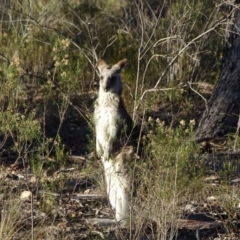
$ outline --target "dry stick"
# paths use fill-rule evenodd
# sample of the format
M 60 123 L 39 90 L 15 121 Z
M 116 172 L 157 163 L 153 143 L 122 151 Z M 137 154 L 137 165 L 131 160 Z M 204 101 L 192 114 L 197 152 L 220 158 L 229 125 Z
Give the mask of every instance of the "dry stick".
M 88 50 L 91 54 L 93 58 L 97 61 L 98 58 L 97 57 L 96 51 L 97 47 L 99 44 L 98 42 L 96 46 L 94 47 L 96 48 L 94 48 L 92 40 L 93 39 L 87 23 L 80 18 L 79 16 L 69 4 L 67 4 L 68 6 L 75 15 L 85 27 L 88 33 L 89 39 L 91 44 L 92 50 L 92 52 Z M 86 54 L 82 51 L 82 52 L 87 59 L 93 67 L 94 67 L 93 63 L 90 60 Z M 81 50 L 81 49 L 76 43 L 72 41 L 72 43 L 76 46 Z
M 70 105 L 78 112 L 81 116 L 89 125 L 90 127 L 91 125 L 92 129 L 94 129 L 94 125 L 93 127 L 89 118 L 85 116 L 84 115 L 80 109 L 74 105 L 63 90 L 57 85 L 53 83 L 58 89 L 62 94 L 63 97 L 69 104 Z
M 74 41 L 71 40 L 71 43 L 77 47 L 88 61 L 92 66 L 94 69 L 95 67 L 95 66 L 88 56 L 87 55 L 82 49 L 81 47 L 77 45 Z
M 213 27 L 209 29 L 192 40 L 184 47 L 178 52 L 178 53 L 171 61 L 161 75 L 154 87 L 154 89 L 157 88 L 163 76 L 164 76 L 168 69 L 182 53 L 192 44 L 197 40 L 204 36 L 205 35 L 212 31 L 224 21 L 222 20 Z M 146 89 L 145 93 L 147 91 Z M 144 96 L 144 93 L 143 94 Z
M 142 101 L 146 94 L 149 92 L 157 91 L 157 88 L 159 84 L 163 77 L 166 73 L 169 68 L 176 60 L 189 46 L 202 37 L 207 34 L 211 32 L 212 31 L 214 31 L 217 26 L 221 25 L 224 21 L 225 20 L 222 20 L 219 22 L 213 27 L 204 32 L 193 39 L 184 47 L 180 50 L 176 56 L 172 59 L 163 72 L 157 81 L 157 82 L 153 88 L 152 89 L 148 89 L 144 91 L 139 100 Z M 135 113 L 138 108 L 140 104 L 140 102 L 139 102 L 137 106 L 135 107 L 134 112 Z
M 178 172 L 178 168 L 179 154 L 179 150 L 176 155 L 175 173 L 174 184 L 174 188 L 173 192 L 174 192 L 173 202 L 173 206 L 174 210 L 175 210 L 177 203 L 177 184 Z M 170 231 L 173 236 L 176 234 L 177 228 L 177 224 L 176 226 L 175 222 L 178 216 L 174 215 L 172 213 L 171 218 L 171 225 L 176 227 L 174 228 L 170 228 Z M 176 212 L 178 211 L 173 211 Z
M 31 194 L 31 239 L 34 240 L 34 223 L 33 208 L 33 192 L 31 191 L 30 190 Z
M 113 43 L 117 41 L 117 36 L 116 35 L 114 36 L 109 39 L 108 38 L 108 42 L 107 45 L 103 51 L 102 56 L 104 56 L 104 55 L 107 50 Z
M 91 43 L 92 51 L 88 50 L 90 49 L 82 48 L 76 43 L 71 39 L 70 40 L 73 45 L 74 45 L 81 51 L 88 61 L 92 66 L 93 68 L 94 66 L 94 64 L 93 63 L 87 55 L 83 50 L 84 49 L 88 51 L 95 60 L 97 60 L 97 57 L 95 49 L 97 48 L 98 44 L 97 45 L 95 48 L 93 47 L 91 34 L 89 29 L 87 23 L 82 20 L 75 12 L 70 6 L 69 7 L 72 11 L 78 18 L 80 22 L 82 22 L 85 26 L 85 27 L 87 30 L 89 37 L 89 39 Z M 75 27 L 76 27 L 75 25 L 68 22 L 66 22 Z M 77 29 L 79 30 L 78 27 Z
M 139 78 L 140 72 L 140 67 L 141 53 L 141 49 L 143 46 L 144 29 L 143 28 L 143 20 L 141 14 L 139 14 L 139 17 L 141 24 L 141 37 L 140 44 L 138 50 L 137 67 L 137 68 L 136 85 L 134 97 L 134 103 L 133 116 L 133 120 L 135 120 L 135 116 L 136 112 L 135 110 L 136 106 L 136 97 L 138 93 Z M 136 1 L 135 2 L 135 3 L 137 7 L 139 13 L 140 13 L 140 10 L 138 5 Z M 132 236 L 131 235 L 130 233 L 130 240 Z
M 167 56 L 159 54 L 155 54 L 152 56 L 151 57 L 148 61 L 145 68 L 143 75 L 143 79 L 142 84 L 141 92 L 143 92 L 145 78 L 148 67 L 153 58 L 157 57 L 161 57 L 165 58 Z M 164 41 L 172 38 L 170 36 L 169 38 L 165 38 Z M 158 42 L 159 44 L 159 41 Z
M 83 118 L 92 128 L 93 129 L 94 127 L 89 123 L 91 123 L 90 119 L 85 116 L 84 115 L 79 108 L 74 105 L 68 97 L 66 93 L 62 90 L 60 86 L 55 83 L 54 82 L 55 77 L 56 73 L 56 68 L 54 71 L 53 78 L 51 80 L 52 84 L 61 92 L 63 97 L 68 103 L 70 105 L 80 114 Z M 92 66 L 94 67 L 93 64 Z M 90 62 L 91 64 L 91 61 Z
M 135 177 L 136 169 L 138 157 L 138 155 L 140 147 L 140 141 L 143 129 L 143 127 L 144 117 L 146 112 L 146 108 L 144 108 L 143 116 L 142 119 L 142 123 L 141 125 L 139 137 L 137 147 L 137 152 L 136 150 L 137 156 L 135 155 L 134 161 L 134 165 L 132 170 L 131 177 L 133 180 Z M 134 186 L 134 182 L 132 179 L 131 183 L 131 187 L 130 200 L 130 229 L 134 228 L 133 227 L 133 200 Z M 130 230 L 130 239 L 132 239 L 132 234 Z
M 178 35 L 174 35 L 169 37 L 159 39 L 158 42 L 157 40 L 153 46 L 154 48 L 158 46 L 159 44 L 169 40 L 172 39 L 178 39 L 179 36 Z
M 140 99 L 140 100 L 141 102 L 142 101 L 146 93 L 151 92 L 166 91 L 175 90 L 178 88 L 165 88 L 159 89 L 151 88 L 153 89 L 149 89 L 144 92 L 144 95 L 143 93 Z M 134 110 L 138 110 L 138 108 L 140 104 L 141 103 L 139 102 L 137 106 L 136 106 Z
M 56 29 L 41 25 L 37 20 L 33 18 L 28 14 L 26 14 L 18 12 L 20 14 L 24 16 L 27 16 L 27 26 L 31 23 L 28 22 L 32 21 L 31 22 L 33 25 L 34 23 L 41 27 L 52 30 L 57 31 L 55 32 L 59 33 Z M 78 48 L 86 58 L 90 64 L 94 67 L 94 65 L 90 59 L 89 59 L 87 55 L 75 42 L 71 40 L 71 41 L 74 45 L 78 47 Z M 23 42 L 26 37 L 28 33 L 27 31 L 27 27 L 26 27 L 25 26 L 25 31 L 23 28 L 23 37 L 21 41 L 21 43 Z M 89 53 L 93 56 L 95 56 L 95 60 L 96 58 L 96 53 L 94 47 L 92 52 L 87 49 Z M 85 25 L 89 34 L 89 30 L 86 23 L 81 20 Z M 69 26 L 70 25 L 72 24 L 68 22 Z M 92 40 L 90 36 L 90 41 Z M 76 27 L 75 24 L 74 27 Z M 63 35 L 62 33 L 61 35 Z M 79 110 L 78 112 L 80 112 Z M 92 42 L 91 43 L 92 45 Z
M 198 53 L 199 53 L 200 48 L 202 47 L 204 43 L 207 38 L 208 37 L 203 38 L 197 47 L 196 52 L 195 59 L 193 63 L 193 67 L 191 72 L 190 81 L 194 80 L 193 79 L 193 75 L 195 70 L 197 66 L 197 62 L 196 58 Z M 215 11 L 217 11 L 218 7 L 216 7 L 210 15 L 209 19 L 206 23 L 204 27 L 204 30 L 202 31 L 206 31 L 206 29 L 212 25 L 212 21 L 209 20 L 213 17 L 211 16 L 216 16 Z M 199 16 L 201 10 L 199 10 L 198 13 Z M 204 4 L 203 2 L 202 6 L 202 8 Z M 196 23 L 197 19 L 197 17 L 195 21 Z M 193 29 L 193 24 L 192 27 Z
M 188 82 L 188 85 L 192 91 L 196 93 L 198 95 L 204 100 L 206 109 L 208 110 L 208 107 L 206 98 L 204 98 L 202 94 L 201 94 L 193 88 L 192 89 L 191 82 Z
M 141 58 L 140 58 L 141 60 L 144 56 L 150 49 L 153 45 L 154 44 L 150 44 L 150 42 L 154 35 L 155 31 L 158 26 L 159 21 L 161 17 L 160 13 L 159 15 L 156 22 L 154 26 L 151 34 L 144 47 L 143 48 L 142 52 L 141 53 Z
M 60 131 L 60 129 L 63 123 L 64 117 L 68 108 L 68 104 L 70 104 L 70 101 L 66 98 L 64 93 L 63 92 L 60 88 L 60 87 L 55 84 L 54 81 L 56 74 L 56 67 L 54 70 L 53 78 L 51 79 L 53 84 L 59 89 L 60 89 L 66 102 L 65 102 L 63 107 L 64 108 L 60 109 L 58 104 L 57 104 L 59 116 L 60 122 L 55 136 L 53 140 L 54 143 Z M 49 156 L 52 151 L 54 147 L 53 145 L 52 145 L 49 151 L 48 156 Z M 59 111 L 61 110 L 61 112 Z
M 18 11 L 13 9 L 11 10 L 16 13 L 26 17 L 28 20 L 29 23 L 31 20 L 31 24 L 32 24 L 39 27 L 44 29 L 51 30 L 57 33 L 58 35 L 63 36 L 66 38 L 67 36 L 63 33 L 58 30 L 58 29 L 41 24 L 40 25 L 40 20 L 42 19 L 36 19 L 29 15 Z M 73 26 L 79 30 L 80 32 L 80 29 L 74 24 L 70 22 L 66 21 L 63 22 L 65 22 L 72 26 Z M 94 56 L 96 55 L 94 51 L 93 54 L 90 50 L 86 49 L 92 56 Z M 91 63 L 90 59 L 88 58 L 86 54 L 82 51 L 82 52 L 90 63 Z M 71 42 L 75 45 L 81 50 L 81 48 L 75 43 L 71 40 Z M 49 44 L 51 43 L 41 41 L 40 42 L 51 45 Z M 23 35 L 23 39 L 25 38 L 27 33 L 26 33 L 24 34 Z M 80 19 L 80 21 L 82 21 L 85 25 L 87 24 Z M 73 11 L 75 14 L 75 15 L 77 14 Z M 37 40 L 38 42 L 38 39 L 34 39 Z M 9 16 L 10 18 L 10 13 Z M 88 31 L 88 28 L 87 29 Z
M 140 69 L 140 61 L 152 46 L 152 44 L 150 44 L 151 39 L 153 38 L 154 34 L 159 22 L 161 16 L 160 13 L 155 24 L 153 28 L 153 30 L 148 40 L 145 45 L 144 47 L 143 43 L 144 33 L 145 32 L 143 26 L 144 25 L 143 20 L 139 6 L 135 0 L 135 2 L 136 6 L 138 10 L 139 17 L 141 24 L 141 39 L 140 44 L 138 50 L 138 55 L 137 70 L 136 85 L 134 97 L 134 101 L 133 116 L 133 121 L 135 118 L 136 112 L 135 110 L 137 101 L 136 99 L 138 92 L 139 79 Z M 149 45 L 151 46 L 148 46 Z

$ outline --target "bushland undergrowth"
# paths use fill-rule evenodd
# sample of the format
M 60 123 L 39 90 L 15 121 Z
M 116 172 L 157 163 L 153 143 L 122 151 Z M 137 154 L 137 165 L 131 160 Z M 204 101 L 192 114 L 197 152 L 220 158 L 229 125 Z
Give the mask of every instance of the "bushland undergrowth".
M 208 189 L 203 182 L 205 171 L 204 166 L 195 156 L 200 151 L 192 140 L 196 124 L 214 85 L 217 80 L 221 64 L 221 58 L 228 22 L 224 9 L 224 1 L 197 0 L 193 1 L 121 1 L 84 0 L 80 2 L 75 0 L 61 1 L 13 1 L 7 0 L 1 2 L 0 49 L 0 149 L 2 172 L 8 167 L 12 170 L 18 163 L 25 171 L 25 177 L 32 173 L 36 179 L 23 185 L 35 195 L 43 191 L 36 204 L 31 203 L 30 225 L 20 226 L 26 217 L 20 214 L 19 194 L 21 190 L 5 186 L 6 175 L 1 175 L 3 186 L 0 197 L 0 239 L 17 239 L 21 235 L 28 239 L 69 239 L 64 229 L 51 235 L 50 231 L 42 232 L 40 228 L 57 217 L 53 212 L 60 200 L 51 193 L 64 191 L 66 181 L 71 180 L 74 176 L 55 174 L 60 170 L 69 167 L 68 155 L 75 154 L 86 155 L 94 150 L 94 134 L 92 121 L 93 102 L 96 97 L 98 78 L 95 68 L 97 58 L 102 58 L 110 63 L 128 57 L 128 65 L 123 73 L 124 85 L 124 98 L 127 109 L 136 123 L 142 125 L 144 130 L 142 139 L 144 148 L 142 159 L 137 164 L 139 182 L 137 204 L 142 210 L 138 210 L 136 221 L 135 240 L 138 236 L 143 222 L 153 220 L 157 223 L 157 239 L 168 239 L 174 236 L 177 230 L 177 220 L 183 213 L 182 206 L 197 196 L 204 200 L 208 195 Z M 212 190 L 218 198 L 218 203 L 234 218 L 234 211 L 239 191 L 224 185 L 225 190 Z M 82 167 L 78 164 L 72 165 L 77 172 L 76 179 L 89 176 L 93 182 L 97 163 L 92 160 Z M 226 159 L 222 176 L 233 176 L 235 172 L 230 162 Z M 45 217 L 35 223 L 33 219 L 34 211 L 41 211 Z M 236 146 L 238 140 L 233 140 L 229 147 Z

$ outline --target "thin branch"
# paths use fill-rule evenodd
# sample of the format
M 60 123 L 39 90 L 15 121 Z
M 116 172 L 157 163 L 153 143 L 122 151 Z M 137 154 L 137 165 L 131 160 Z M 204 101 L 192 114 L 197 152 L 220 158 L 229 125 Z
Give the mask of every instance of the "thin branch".
M 192 89 L 191 82 L 188 82 L 188 85 L 190 89 L 204 100 L 206 109 L 208 109 L 206 97 L 205 99 L 202 94 L 201 94 L 193 88 Z
M 166 91 L 176 90 L 178 88 L 169 88 L 157 89 L 153 88 L 151 89 L 145 90 L 140 99 L 139 100 L 138 105 L 137 103 L 136 110 L 137 110 L 141 102 L 144 98 L 147 93 L 151 92 Z
M 162 79 L 162 78 L 166 73 L 169 68 L 176 60 L 187 48 L 205 35 L 215 30 L 216 27 L 220 25 L 225 21 L 223 20 L 219 22 L 213 27 L 204 32 L 193 39 L 181 49 L 178 53 L 170 62 L 157 81 L 157 82 L 154 87 L 155 88 L 157 88 L 159 84 Z
M 135 107 L 134 112 L 137 110 L 140 103 L 143 99 L 147 93 L 151 92 L 162 91 L 166 91 L 174 89 L 172 88 L 158 89 L 158 87 L 164 75 L 165 75 L 169 68 L 177 59 L 190 45 L 194 44 L 197 40 L 201 38 L 207 34 L 215 30 L 216 27 L 220 25 L 224 22 L 224 19 L 223 19 L 220 21 L 215 25 L 211 28 L 207 30 L 193 39 L 180 50 L 176 56 L 172 59 L 163 72 L 157 81 L 155 85 L 152 89 L 148 89 L 144 91 L 139 99 L 139 103 L 134 106 Z M 136 97 L 136 94 L 135 95 Z

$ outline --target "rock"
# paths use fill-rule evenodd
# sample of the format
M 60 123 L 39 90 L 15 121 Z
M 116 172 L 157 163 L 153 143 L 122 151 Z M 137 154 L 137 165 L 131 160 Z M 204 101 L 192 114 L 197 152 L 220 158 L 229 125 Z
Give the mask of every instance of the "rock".
M 204 181 L 207 182 L 219 182 L 220 180 L 219 176 L 213 175 L 209 176 L 208 176 L 204 178 Z
M 91 193 L 91 189 L 86 189 L 84 192 L 84 194 L 90 194 Z
M 32 193 L 29 191 L 23 191 L 20 196 L 21 199 L 25 199 L 25 200 L 30 198 L 30 197 Z
M 32 183 L 38 182 L 37 181 L 37 180 L 36 176 L 31 176 L 30 181 Z
M 240 178 L 237 178 L 233 180 L 232 179 L 231 184 L 236 184 L 240 183 Z
M 20 174 L 16 174 L 19 180 L 20 179 L 24 179 L 24 175 Z
M 207 201 L 216 201 L 218 199 L 216 197 L 212 196 L 208 197 L 207 196 Z
M 189 212 L 193 212 L 197 209 L 195 205 L 194 207 L 194 205 L 190 203 L 191 204 L 187 204 L 184 209 L 185 211 Z

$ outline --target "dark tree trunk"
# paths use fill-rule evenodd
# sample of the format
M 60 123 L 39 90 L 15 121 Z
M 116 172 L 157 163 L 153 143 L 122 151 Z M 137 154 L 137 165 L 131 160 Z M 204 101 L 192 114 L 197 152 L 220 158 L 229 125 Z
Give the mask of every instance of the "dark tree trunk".
M 205 111 L 199 123 L 198 128 L 196 132 L 196 139 L 213 138 L 220 138 L 231 132 L 236 132 L 237 126 L 240 110 L 240 34 L 240 8 L 238 7 L 234 12 L 232 20 L 233 20 L 233 25 L 229 28 L 230 30 L 228 41 L 227 41 L 223 56 L 222 70 L 219 79 L 219 81 L 208 103 Z M 240 1 L 240 0 L 236 1 L 237 5 Z

